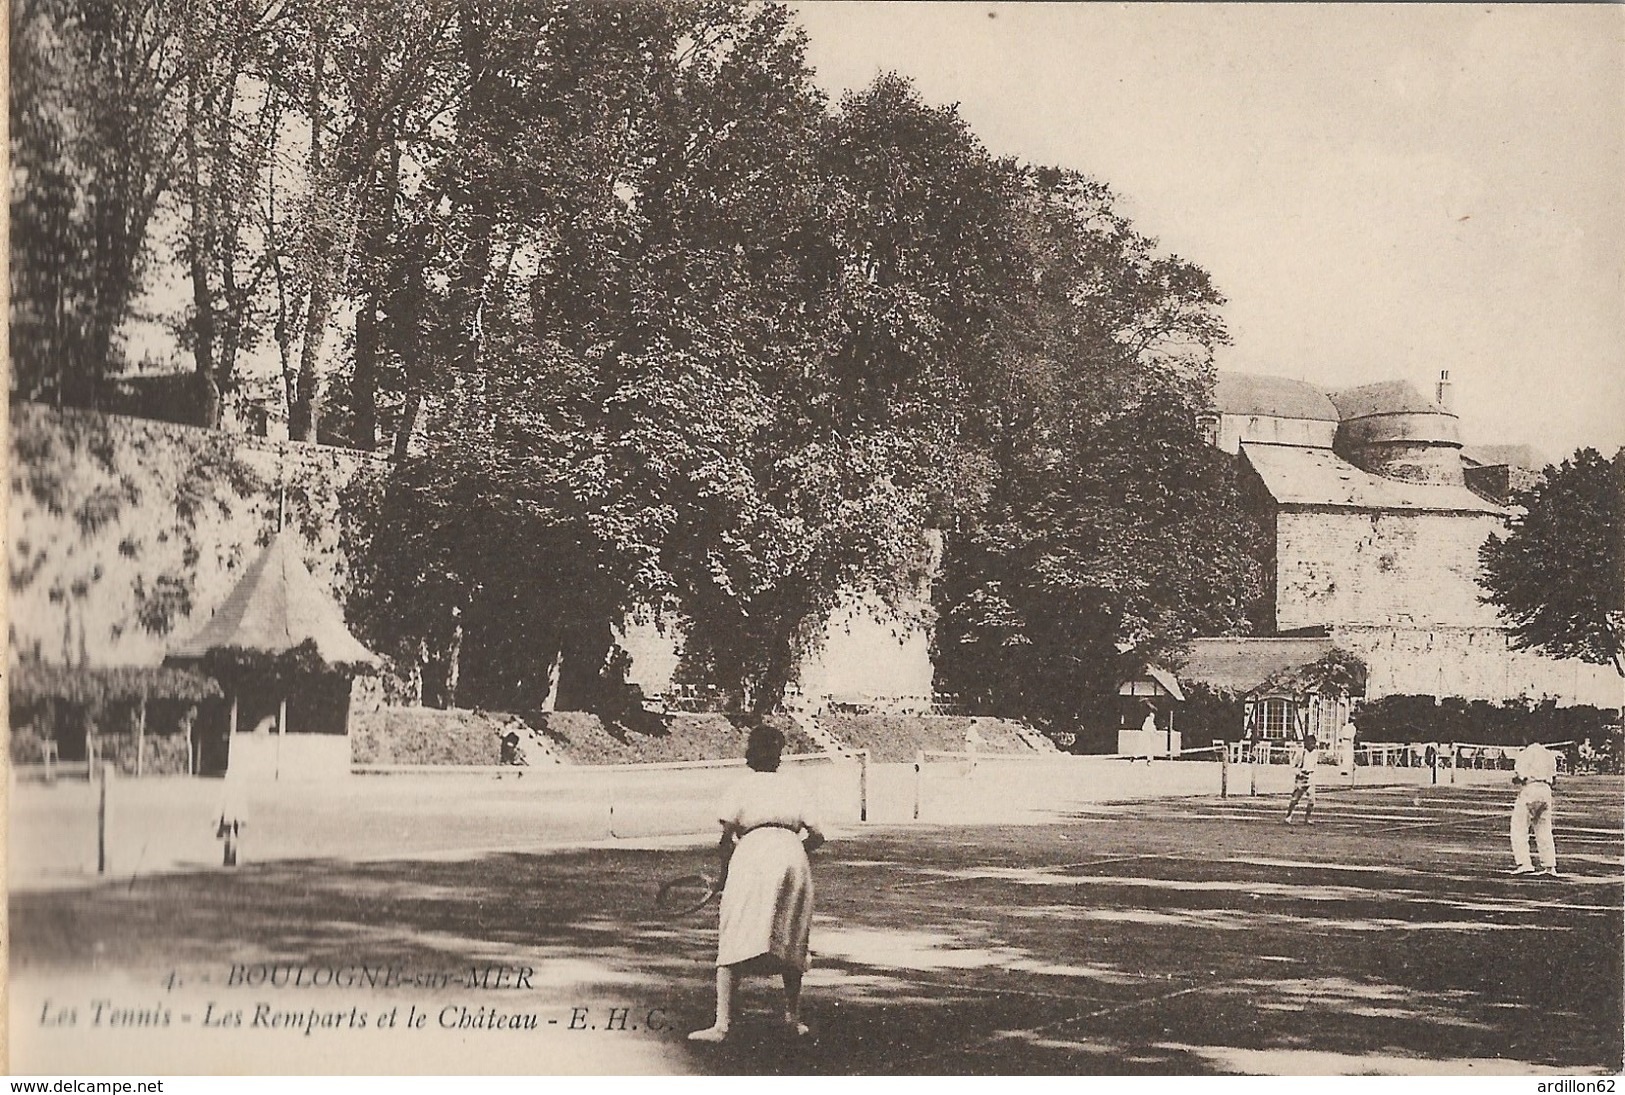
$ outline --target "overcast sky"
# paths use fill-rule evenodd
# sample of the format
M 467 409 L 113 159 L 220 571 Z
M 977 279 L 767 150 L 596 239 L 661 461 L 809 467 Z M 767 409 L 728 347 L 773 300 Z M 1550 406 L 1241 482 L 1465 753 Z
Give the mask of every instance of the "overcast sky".
M 832 97 L 890 68 L 910 76 L 928 102 L 953 103 L 994 153 L 1081 169 L 1112 184 L 1141 230 L 1210 271 L 1230 301 L 1225 312 L 1236 344 L 1221 355 L 1221 368 L 1286 375 L 1333 387 L 1404 377 L 1430 392 L 1439 369 L 1449 368 L 1468 442 L 1528 442 L 1553 459 L 1584 443 L 1611 450 L 1625 444 L 1625 7 L 803 3 L 795 5 L 811 39 L 810 59 Z

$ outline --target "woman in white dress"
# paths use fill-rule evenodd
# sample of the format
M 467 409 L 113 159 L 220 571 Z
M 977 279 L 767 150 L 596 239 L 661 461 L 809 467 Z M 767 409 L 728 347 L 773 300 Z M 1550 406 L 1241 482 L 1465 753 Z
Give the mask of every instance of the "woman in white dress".
M 745 757 L 751 773 L 729 788 L 717 812 L 724 832 L 719 847 L 723 884 L 716 980 L 716 1016 L 714 1026 L 689 1034 L 691 1040 L 721 1042 L 729 1032 L 737 977 L 750 973 L 777 973 L 783 976 L 786 1026 L 797 1036 L 808 1033 L 798 1017 L 802 977 L 809 964 L 808 949 L 813 903 L 813 888 L 807 854 L 821 845 L 825 838 L 806 788 L 795 776 L 778 771 L 785 736 L 773 727 L 757 726 L 750 733 Z

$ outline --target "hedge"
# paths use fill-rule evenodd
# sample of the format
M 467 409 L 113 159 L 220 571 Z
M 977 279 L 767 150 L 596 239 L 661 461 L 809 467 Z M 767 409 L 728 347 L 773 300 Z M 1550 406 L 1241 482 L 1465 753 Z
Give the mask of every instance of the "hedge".
M 1360 704 L 1353 716 L 1360 742 L 1451 742 L 1503 746 L 1520 745 L 1531 739 L 1580 742 L 1589 738 L 1599 749 L 1607 741 L 1618 743 L 1621 735 L 1619 712 L 1585 705 L 1560 707 L 1552 700 L 1513 699 L 1499 702 L 1448 697 L 1436 702 L 1434 697 L 1423 695 L 1390 695 Z

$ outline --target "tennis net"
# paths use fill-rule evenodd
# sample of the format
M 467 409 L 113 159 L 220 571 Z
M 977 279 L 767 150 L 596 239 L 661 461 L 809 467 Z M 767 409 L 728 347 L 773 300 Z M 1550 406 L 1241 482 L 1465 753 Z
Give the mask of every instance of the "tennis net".
M 1221 767 L 1216 749 L 1205 747 L 1151 760 L 1124 755 L 921 751 L 914 762 L 913 820 L 942 822 L 1034 820 L 1086 804 L 1167 796 L 1217 794 L 1221 791 Z
M 354 770 L 378 790 L 360 797 L 371 800 L 411 797 L 422 807 L 429 801 L 461 800 L 468 809 L 503 821 L 528 821 L 536 839 L 638 838 L 709 833 L 717 830 L 717 805 L 727 787 L 748 771 L 742 759 L 600 766 L 551 765 L 532 767 L 496 766 L 431 768 L 424 766 L 359 766 Z M 808 788 L 827 824 L 855 823 L 864 816 L 867 773 L 865 756 L 822 752 L 783 755 L 782 768 L 795 773 Z

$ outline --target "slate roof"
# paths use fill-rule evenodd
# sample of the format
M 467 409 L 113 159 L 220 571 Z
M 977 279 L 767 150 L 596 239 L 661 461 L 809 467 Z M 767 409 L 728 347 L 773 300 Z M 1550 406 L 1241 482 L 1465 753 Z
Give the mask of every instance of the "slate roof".
M 1328 393 L 1328 397 L 1342 421 L 1378 415 L 1411 413 L 1449 414 L 1432 399 L 1422 394 L 1408 381 L 1399 380 L 1374 383 Z
M 352 636 L 345 624 L 340 607 L 304 566 L 293 531 L 284 531 L 275 537 L 260 556 L 247 567 L 237 585 L 198 633 L 169 647 L 168 657 L 186 659 L 199 658 L 217 648 L 234 648 L 279 655 L 312 640 L 327 664 L 377 664 L 377 657 Z
M 1217 374 L 1214 397 L 1216 406 L 1221 414 L 1306 419 L 1335 422 L 1339 420 L 1338 410 L 1325 393 L 1306 382 L 1280 377 L 1227 372 Z
M 1329 449 L 1248 442 L 1242 445 L 1242 452 L 1274 500 L 1283 505 L 1311 505 L 1364 509 L 1478 513 L 1504 515 L 1505 511 L 1464 486 L 1404 482 L 1373 475 L 1344 460 Z

